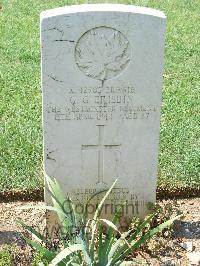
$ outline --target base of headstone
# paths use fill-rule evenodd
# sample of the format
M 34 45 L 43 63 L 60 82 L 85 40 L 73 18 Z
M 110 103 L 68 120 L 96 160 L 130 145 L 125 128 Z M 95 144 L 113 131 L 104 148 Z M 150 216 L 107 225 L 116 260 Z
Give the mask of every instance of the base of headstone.
M 138 219 L 142 220 L 152 211 L 148 207 L 149 203 L 145 203 L 141 206 L 139 206 L 137 201 L 132 203 L 128 202 L 125 204 L 117 202 L 112 202 L 107 200 L 103 205 L 99 217 L 100 219 L 103 218 L 111 221 L 117 209 L 123 210 L 120 216 L 116 225 L 121 232 L 126 231 L 135 217 L 140 218 Z M 59 223 L 58 217 L 56 213 L 52 211 L 46 211 L 46 231 L 48 236 L 52 239 L 57 238 L 62 229 L 62 224 Z M 95 200 L 95 196 L 87 206 L 87 221 L 93 219 L 96 210 L 100 201 Z M 83 209 L 86 203 L 82 202 L 80 206 L 80 202 L 74 202 L 74 205 L 76 212 L 77 217 L 81 218 L 83 213 Z M 46 193 L 46 202 L 48 202 L 48 205 L 52 205 L 50 200 L 50 196 L 47 197 L 48 193 Z M 154 200 L 151 204 L 151 207 L 155 202 Z M 105 191 L 102 196 L 101 195 L 101 199 L 105 193 Z M 86 225 L 81 225 L 84 226 Z

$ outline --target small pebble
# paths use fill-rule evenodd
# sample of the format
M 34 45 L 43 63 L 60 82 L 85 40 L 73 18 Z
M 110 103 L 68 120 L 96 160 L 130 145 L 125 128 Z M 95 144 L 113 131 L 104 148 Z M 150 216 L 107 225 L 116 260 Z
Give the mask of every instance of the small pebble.
M 191 252 L 193 251 L 193 243 L 191 242 L 182 242 L 184 243 L 179 243 L 180 246 L 184 249 Z
M 185 255 L 188 257 L 188 258 L 191 264 L 192 265 L 199 266 L 200 264 L 200 252 L 192 252 Z

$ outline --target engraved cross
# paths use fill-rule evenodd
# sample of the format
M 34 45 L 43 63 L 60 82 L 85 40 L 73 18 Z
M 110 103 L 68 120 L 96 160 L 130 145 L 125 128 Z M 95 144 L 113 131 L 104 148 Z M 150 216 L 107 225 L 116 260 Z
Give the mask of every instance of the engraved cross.
M 117 150 L 115 149 L 121 145 L 119 144 L 112 144 L 108 145 L 104 144 L 104 125 L 97 125 L 98 127 L 98 144 L 92 145 L 82 145 L 82 150 L 94 150 L 98 151 L 98 183 L 105 183 L 104 180 L 104 151 L 107 149 Z

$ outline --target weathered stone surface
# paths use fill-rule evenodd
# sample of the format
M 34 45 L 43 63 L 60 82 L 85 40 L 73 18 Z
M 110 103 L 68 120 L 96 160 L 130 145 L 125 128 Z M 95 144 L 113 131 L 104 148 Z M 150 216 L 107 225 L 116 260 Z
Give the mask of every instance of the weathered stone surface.
M 95 193 L 105 188 L 109 188 L 117 177 L 118 181 L 116 188 L 110 197 L 106 212 L 112 212 L 117 204 L 127 201 L 129 205 L 124 210 L 124 214 L 143 216 L 146 212 L 146 203 L 155 201 L 156 180 L 159 137 L 161 96 L 165 22 L 165 17 L 162 12 L 146 8 L 121 5 L 99 4 L 91 5 L 70 6 L 46 11 L 41 13 L 42 76 L 43 102 L 44 152 L 44 164 L 45 172 L 58 180 L 66 194 L 83 204 Z M 93 212 L 94 206 L 90 206 L 89 212 Z

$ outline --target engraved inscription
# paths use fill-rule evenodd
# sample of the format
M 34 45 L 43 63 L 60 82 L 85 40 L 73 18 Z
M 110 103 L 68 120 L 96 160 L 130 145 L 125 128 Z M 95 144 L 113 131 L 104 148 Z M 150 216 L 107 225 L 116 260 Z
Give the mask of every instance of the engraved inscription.
M 106 121 L 110 121 L 116 118 L 123 120 L 129 120 L 148 119 L 152 117 L 157 110 L 156 106 L 152 104 L 140 105 L 135 103 L 136 94 L 135 90 L 132 86 L 128 87 L 80 87 L 66 88 L 66 92 L 65 102 L 61 105 L 62 104 L 57 105 L 50 103 L 46 106 L 46 112 L 53 115 L 55 120 L 59 121 L 78 120 L 89 120 Z
M 101 27 L 94 28 L 84 33 L 78 41 L 75 50 L 75 60 L 80 70 L 86 75 L 92 78 L 99 80 L 103 82 L 116 76 L 127 66 L 130 60 L 130 46 L 128 41 L 124 35 L 119 31 L 115 29 L 108 27 L 103 26 Z
M 138 197 L 137 193 L 132 193 L 131 188 L 119 187 L 118 188 L 114 188 L 110 194 L 108 195 L 106 203 L 102 206 L 102 211 L 107 214 L 109 212 L 113 214 L 119 206 L 123 206 L 122 210 L 123 210 L 124 215 L 126 215 L 131 212 L 133 214 L 139 214 L 139 210 L 145 208 L 143 207 L 147 205 L 147 203 L 142 196 Z M 90 204 L 91 203 L 88 207 L 90 211 L 88 213 L 92 213 L 92 209 L 97 205 L 93 204 L 92 203 L 91 198 L 93 197 L 98 201 L 100 201 L 105 192 L 105 188 L 102 188 L 102 192 L 101 194 L 97 186 L 96 188 L 76 189 L 72 189 L 68 194 L 69 197 L 73 198 L 73 199 L 77 206 L 81 207 L 81 203 L 90 200 Z

